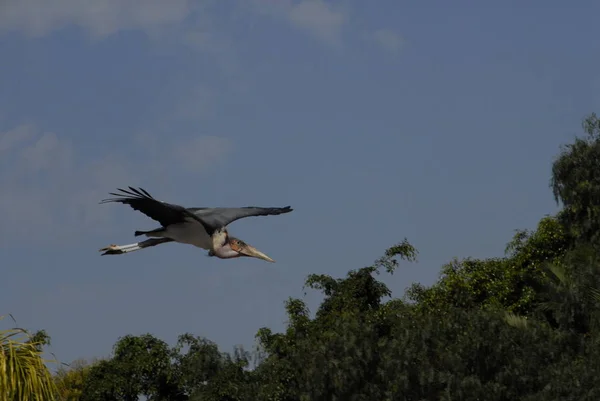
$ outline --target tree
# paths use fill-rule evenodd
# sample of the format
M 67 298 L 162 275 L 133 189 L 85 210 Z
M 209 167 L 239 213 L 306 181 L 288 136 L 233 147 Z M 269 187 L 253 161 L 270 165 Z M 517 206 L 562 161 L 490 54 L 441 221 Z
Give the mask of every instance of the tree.
M 84 385 L 93 364 L 90 364 L 84 360 L 77 360 L 69 365 L 68 369 L 61 366 L 53 377 L 58 391 L 58 400 L 63 401 L 78 401 L 82 396 Z
M 409 261 L 415 261 L 417 251 L 405 240 L 399 244 L 388 249 L 383 257 L 379 259 L 371 266 L 349 272 L 346 279 L 335 279 L 326 275 L 310 275 L 305 282 L 307 287 L 322 291 L 325 297 L 313 319 L 309 318 L 309 312 L 304 302 L 298 299 L 289 299 L 286 304 L 290 324 L 285 333 L 275 334 L 266 328 L 261 329 L 257 335 L 261 349 L 267 356 L 257 369 L 258 393 L 255 400 L 340 400 L 369 399 L 381 399 L 383 387 L 378 372 L 381 357 L 385 354 L 382 346 L 390 332 L 391 319 L 395 318 L 396 310 L 393 306 L 386 307 L 381 301 L 392 294 L 386 286 L 374 278 L 373 274 L 379 274 L 380 268 L 392 273 L 398 266 L 397 257 Z
M 232 358 L 229 354 L 220 352 L 216 344 L 203 338 L 186 333 L 179 336 L 177 343 L 173 347 L 149 334 L 138 336 L 128 335 L 118 340 L 113 349 L 113 356 L 92 365 L 86 375 L 80 400 L 137 400 L 139 396 L 144 396 L 149 400 L 166 400 L 173 401 L 215 399 L 244 399 L 246 393 L 243 384 L 247 373 L 244 369 L 248 364 L 249 355 L 241 349 L 237 349 Z M 235 384 L 239 380 L 241 384 Z
M 575 241 L 597 241 L 600 230 L 600 121 L 594 112 L 583 121 L 583 129 L 587 136 L 583 138 L 575 138 L 574 143 L 564 146 L 559 156 L 553 163 L 551 184 L 556 202 L 562 202 L 564 208 L 559 215 L 561 222 L 568 228 Z
M 27 400 L 47 401 L 55 399 L 56 389 L 52 376 L 45 364 L 46 360 L 42 356 L 42 347 L 48 343 L 49 339 L 44 332 L 39 332 L 33 335 L 21 328 L 12 328 L 0 331 L 0 401 Z
M 110 399 L 127 401 L 136 400 L 141 394 L 150 400 L 158 400 L 175 399 L 177 395 L 177 377 L 173 369 L 171 361 L 172 355 L 171 350 L 165 342 L 147 334 L 140 336 L 128 335 L 120 339 L 113 348 L 114 357 L 99 362 L 92 366 L 87 375 L 83 388 L 81 400 L 106 400 Z

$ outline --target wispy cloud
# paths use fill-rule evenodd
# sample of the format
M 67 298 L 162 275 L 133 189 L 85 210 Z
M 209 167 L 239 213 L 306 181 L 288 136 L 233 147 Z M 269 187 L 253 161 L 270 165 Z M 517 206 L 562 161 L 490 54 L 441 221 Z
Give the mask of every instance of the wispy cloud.
M 253 0 L 251 4 L 254 11 L 261 15 L 265 15 L 288 22 L 293 26 L 311 35 L 327 45 L 338 46 L 342 44 L 342 39 L 343 29 L 348 20 L 346 14 L 331 3 L 324 0 L 302 0 L 298 2 L 294 2 L 290 0 Z
M 0 133 L 0 143 L 4 144 L 2 156 L 0 160 L 0 184 L 2 188 L 2 195 L 0 199 L 0 213 L 3 217 L 4 224 L 0 225 L 0 232 L 4 242 L 19 236 L 35 235 L 38 229 L 44 227 L 44 234 L 52 233 L 52 225 L 56 224 L 55 230 L 61 228 L 60 219 L 72 210 L 68 207 L 61 209 L 56 201 L 60 198 L 59 194 L 68 189 L 69 183 L 77 188 L 77 181 L 72 181 L 76 172 L 72 167 L 72 145 L 67 142 L 61 142 L 53 132 L 41 132 L 31 124 L 25 124 Z
M 238 70 L 234 44 L 222 26 L 232 22 L 221 15 L 216 23 L 214 8 L 219 2 L 214 0 L 146 0 L 142 2 L 135 0 L 55 0 L 51 2 L 43 0 L 5 0 L 0 3 L 0 31 L 20 31 L 32 36 L 42 36 L 71 25 L 81 27 L 94 38 L 101 39 L 123 30 L 142 30 L 154 39 L 169 44 L 173 40 L 214 55 L 229 72 Z M 262 15 L 284 22 L 312 36 L 324 44 L 337 47 L 343 44 L 344 31 L 350 22 L 347 10 L 340 5 L 329 0 L 237 0 L 238 9 L 249 11 L 251 16 Z M 374 42 L 387 51 L 397 53 L 402 47 L 403 39 L 390 29 L 380 29 L 368 34 Z
M 233 146 L 227 139 L 213 136 L 189 138 L 164 137 L 154 136 L 152 146 L 141 147 L 139 142 L 134 141 L 130 147 L 124 145 L 117 151 L 94 158 L 83 157 L 71 141 L 51 132 L 45 132 L 31 124 L 24 124 L 0 133 L 0 185 L 2 189 L 0 200 L 0 214 L 3 218 L 3 223 L 0 227 L 0 236 L 3 242 L 26 240 L 30 242 L 40 242 L 55 246 L 88 231 L 102 232 L 116 222 L 111 210 L 97 206 L 99 201 L 118 185 L 144 185 L 144 180 L 149 177 L 154 180 L 154 175 L 147 172 L 168 170 L 175 174 L 190 172 L 197 174 L 208 170 L 226 157 Z M 133 160 L 130 154 L 137 154 Z M 143 170 L 145 178 L 139 175 Z
M 393 31 L 388 29 L 381 29 L 374 31 L 371 35 L 372 40 L 379 46 L 384 50 L 394 54 L 398 53 L 402 48 L 404 44 L 404 41 L 402 37 Z
M 211 8 L 216 4 L 215 0 L 94 0 L 55 0 L 51 2 L 43 0 L 2 0 L 0 4 L 0 34 L 4 31 L 20 32 L 33 37 L 41 37 L 70 26 L 76 26 L 88 33 L 92 39 L 101 40 L 120 31 L 137 30 L 145 32 L 150 38 L 167 49 L 174 44 L 187 45 L 194 49 L 210 53 L 226 63 L 229 69 L 232 64 L 232 45 L 222 30 L 217 29 L 219 24 L 214 22 L 215 15 Z
M 176 121 L 198 121 L 211 116 L 225 93 L 239 93 L 246 90 L 249 82 L 238 58 L 235 44 L 231 39 L 232 33 L 228 30 L 231 14 L 216 7 L 222 0 L 58 0 L 50 2 L 43 0 L 0 0 L 0 34 L 7 31 L 14 31 L 37 37 L 51 34 L 68 26 L 76 26 L 87 32 L 96 40 L 102 40 L 119 31 L 136 30 L 145 32 L 153 43 L 153 52 L 187 53 L 187 59 L 181 75 L 176 74 L 168 80 L 172 83 L 164 90 L 175 99 L 159 119 L 150 123 L 156 126 L 164 126 Z M 196 62 L 201 65 L 211 63 L 217 66 L 215 70 L 219 76 L 207 76 L 201 67 L 197 72 L 192 68 Z M 0 152 L 20 133 L 5 133 L 4 143 L 0 143 Z M 30 129 L 21 126 L 21 130 Z
M 33 36 L 42 36 L 56 30 L 72 24 L 82 27 L 95 37 L 103 37 L 124 29 L 137 29 L 148 30 L 167 25 L 181 22 L 190 14 L 192 2 L 188 0 L 146 0 L 142 2 L 135 0 L 99 0 L 95 1 L 75 0 L 55 0 L 50 2 L 43 0 L 5 0 L 0 3 L 0 29 L 22 31 Z
M 288 19 L 297 27 L 305 30 L 319 39 L 330 45 L 339 45 L 341 42 L 342 28 L 345 21 L 344 15 L 339 11 L 335 11 L 331 5 L 321 0 L 305 0 L 289 8 Z
M 19 126 L 5 132 L 0 135 L 0 158 L 3 152 L 7 151 L 16 146 L 20 143 L 29 139 L 35 134 L 35 127 L 31 124 L 24 124 Z

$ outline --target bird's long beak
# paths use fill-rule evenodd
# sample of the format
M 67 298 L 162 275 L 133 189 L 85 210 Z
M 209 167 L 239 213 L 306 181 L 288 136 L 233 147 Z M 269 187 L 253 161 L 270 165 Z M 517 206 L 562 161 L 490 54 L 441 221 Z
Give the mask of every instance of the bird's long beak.
M 274 260 L 251 245 L 246 244 L 238 251 L 242 254 L 251 257 L 262 259 L 272 263 L 276 262 Z

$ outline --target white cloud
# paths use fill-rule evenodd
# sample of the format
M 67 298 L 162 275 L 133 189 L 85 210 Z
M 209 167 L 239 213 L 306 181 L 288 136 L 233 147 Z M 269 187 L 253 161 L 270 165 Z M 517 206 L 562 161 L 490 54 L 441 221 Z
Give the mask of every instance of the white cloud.
M 243 70 L 236 55 L 236 49 L 229 37 L 230 33 L 227 28 L 228 15 L 216 15 L 214 8 L 221 0 L 28 0 L 0 0 L 0 35 L 7 31 L 21 32 L 36 37 L 44 36 L 70 25 L 77 26 L 86 31 L 95 40 L 100 40 L 122 30 L 140 30 L 146 33 L 154 45 L 153 52 L 182 52 L 181 45 L 186 50 L 191 49 L 198 52 L 199 57 L 198 62 L 205 63 L 207 59 L 218 66 L 219 73 L 225 77 L 224 86 L 233 90 L 244 90 Z M 186 86 L 180 89 L 182 96 L 180 109 L 175 111 L 179 119 L 201 118 L 211 113 L 216 94 L 222 92 L 221 86 L 215 90 L 207 90 L 210 80 L 194 76 L 185 78 Z M 186 87 L 193 81 L 192 90 Z M 197 90 L 195 82 L 204 82 L 197 85 Z
M 25 124 L 17 127 L 13 129 L 0 134 L 0 155 L 4 152 L 9 150 L 13 147 L 19 144 L 20 142 L 25 141 L 32 137 L 35 133 L 35 127 L 30 124 Z
M 0 35 L 3 31 L 12 31 L 23 32 L 34 37 L 43 36 L 71 25 L 77 26 L 86 31 L 95 39 L 102 39 L 123 30 L 140 30 L 146 33 L 155 43 L 162 44 L 162 48 L 168 51 L 175 45 L 185 44 L 195 49 L 208 52 L 215 56 L 217 60 L 231 70 L 235 62 L 231 43 L 222 35 L 223 31 L 213 20 L 214 16 L 210 9 L 216 4 L 215 0 L 38 0 L 0 0 Z
M 267 15 L 277 19 L 283 20 L 304 31 L 312 35 L 323 42 L 329 45 L 336 46 L 340 45 L 342 41 L 342 32 L 344 25 L 347 21 L 347 17 L 344 12 L 336 8 L 330 3 L 323 0 L 302 0 L 298 2 L 294 2 L 291 0 L 255 0 L 252 2 L 253 10 L 263 15 Z
M 42 36 L 54 30 L 60 29 L 70 24 L 75 24 L 87 30 L 95 37 L 107 36 L 123 29 L 136 29 L 149 30 L 159 27 L 178 23 L 184 20 L 191 12 L 191 0 L 185 0 L 55 0 L 51 1 L 43 0 L 3 0 L 0 4 L 0 29 L 15 31 L 23 31 L 32 36 Z
M 72 164 L 72 148 L 70 143 L 60 142 L 56 134 L 51 132 L 45 132 L 35 142 L 21 151 L 21 157 L 20 164 L 22 169 L 33 172 L 63 170 Z
M 15 31 L 24 32 L 32 36 L 42 36 L 70 25 L 74 25 L 86 30 L 93 38 L 103 38 L 122 30 L 142 30 L 154 39 L 167 45 L 173 40 L 215 55 L 224 68 L 233 71 L 238 69 L 233 45 L 224 33 L 223 26 L 228 26 L 229 20 L 214 21 L 216 15 L 211 11 L 211 7 L 220 4 L 218 0 L 12 0 L 0 0 L 0 31 Z M 237 0 L 237 5 L 260 15 L 266 15 L 278 20 L 283 21 L 300 30 L 331 46 L 340 46 L 345 25 L 349 22 L 348 15 L 339 3 L 334 5 L 330 0 Z M 371 39 L 384 49 L 396 54 L 402 48 L 403 40 L 399 35 L 388 29 L 380 29 L 369 34 Z
M 288 16 L 291 22 L 298 27 L 307 31 L 318 38 L 331 45 L 337 45 L 341 43 L 341 39 L 342 27 L 345 20 L 344 15 L 340 12 L 332 10 L 332 7 L 321 0 L 304 0 L 290 8 Z
M 84 233 L 99 233 L 111 229 L 117 222 L 114 209 L 100 207 L 97 203 L 117 187 L 131 185 L 144 185 L 145 179 L 158 180 L 154 172 L 168 171 L 173 174 L 188 172 L 196 173 L 207 171 L 215 164 L 226 157 L 232 146 L 228 140 L 216 137 L 197 137 L 192 140 L 165 136 L 153 138 L 154 142 L 144 147 L 134 142 L 135 151 L 121 142 L 121 148 L 117 151 L 94 158 L 82 157 L 70 141 L 54 133 L 41 131 L 30 123 L 0 133 L 0 215 L 3 219 L 0 228 L 0 241 L 4 244 L 15 241 L 42 242 L 47 245 L 55 246 L 76 241 L 76 237 Z M 147 141 L 149 137 L 140 137 L 139 141 Z M 160 187 L 160 177 L 154 188 Z M 131 154 L 136 154 L 136 160 L 131 159 Z
M 390 30 L 386 29 L 380 29 L 372 33 L 372 38 L 382 49 L 391 53 L 398 53 L 401 49 L 404 43 L 404 41 L 402 37 L 396 33 Z
M 55 179 L 59 178 L 65 184 L 72 177 L 69 169 L 71 161 L 71 147 L 69 143 L 61 143 L 55 134 L 39 132 L 34 126 L 29 124 L 20 126 L 0 134 L 0 142 L 4 143 L 4 153 L 0 162 L 0 184 L 2 188 L 0 199 L 0 213 L 3 217 L 3 223 L 0 227 L 0 234 L 3 242 L 21 235 L 27 236 L 35 233 L 37 228 L 42 227 L 51 228 L 54 221 L 60 230 L 59 220 L 55 220 L 54 210 L 49 210 L 49 205 L 55 205 L 56 194 L 64 188 Z M 16 132 L 20 132 L 19 141 L 14 140 Z M 13 138 L 7 142 L 6 138 Z M 57 208 L 58 214 L 62 214 Z

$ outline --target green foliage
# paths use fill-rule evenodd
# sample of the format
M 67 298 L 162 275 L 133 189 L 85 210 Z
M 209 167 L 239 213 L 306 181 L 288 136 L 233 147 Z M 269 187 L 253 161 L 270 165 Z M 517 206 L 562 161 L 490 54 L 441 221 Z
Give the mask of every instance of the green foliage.
M 233 356 L 220 352 L 215 344 L 205 339 L 187 333 L 179 336 L 177 343 L 173 347 L 149 334 L 123 337 L 115 344 L 112 357 L 93 364 L 86 373 L 80 400 L 137 400 L 139 396 L 144 396 L 149 400 L 170 400 L 241 399 L 239 393 L 247 393 L 243 383 L 250 356 L 241 348 L 236 349 Z M 221 398 L 228 393 L 232 398 Z
M 103 360 L 91 367 L 84 385 L 82 400 L 105 400 L 110 399 L 137 400 L 139 395 L 143 395 L 150 399 L 161 399 L 165 394 L 169 394 L 173 391 L 175 378 L 171 363 L 171 350 L 166 343 L 147 334 L 140 336 L 126 336 L 122 338 L 115 344 L 113 357 L 108 360 Z
M 91 368 L 91 365 L 82 360 L 78 360 L 69 365 L 68 369 L 62 366 L 60 367 L 54 376 L 54 380 L 58 391 L 58 400 L 63 401 L 77 401 L 82 397 L 84 385 Z
M 561 221 L 570 231 L 574 238 L 580 240 L 597 242 L 600 231 L 600 122 L 596 114 L 592 114 L 584 120 L 583 129 L 587 136 L 583 138 L 575 138 L 574 142 L 563 147 L 561 153 L 552 166 L 552 179 L 551 184 L 556 201 L 562 202 L 564 209 L 560 214 Z
M 568 249 L 569 241 L 560 222 L 555 217 L 545 217 L 540 221 L 536 230 L 531 232 L 524 230 L 517 231 L 512 240 L 506 247 L 507 256 L 503 258 L 473 259 L 455 260 L 442 267 L 441 279 L 429 289 L 415 283 L 407 292 L 408 299 L 417 302 L 420 307 L 443 311 L 448 305 L 467 309 L 503 307 L 512 312 L 527 314 L 534 309 L 537 301 L 536 292 L 545 279 L 546 272 L 545 265 L 549 262 L 560 263 Z
M 388 273 L 392 274 L 399 265 L 396 258 L 397 257 L 410 262 L 415 262 L 417 259 L 418 252 L 416 248 L 410 244 L 406 238 L 401 242 L 391 247 L 386 250 L 384 256 L 376 261 L 374 265 L 369 268 L 375 272 L 379 272 L 379 269 L 384 268 Z

